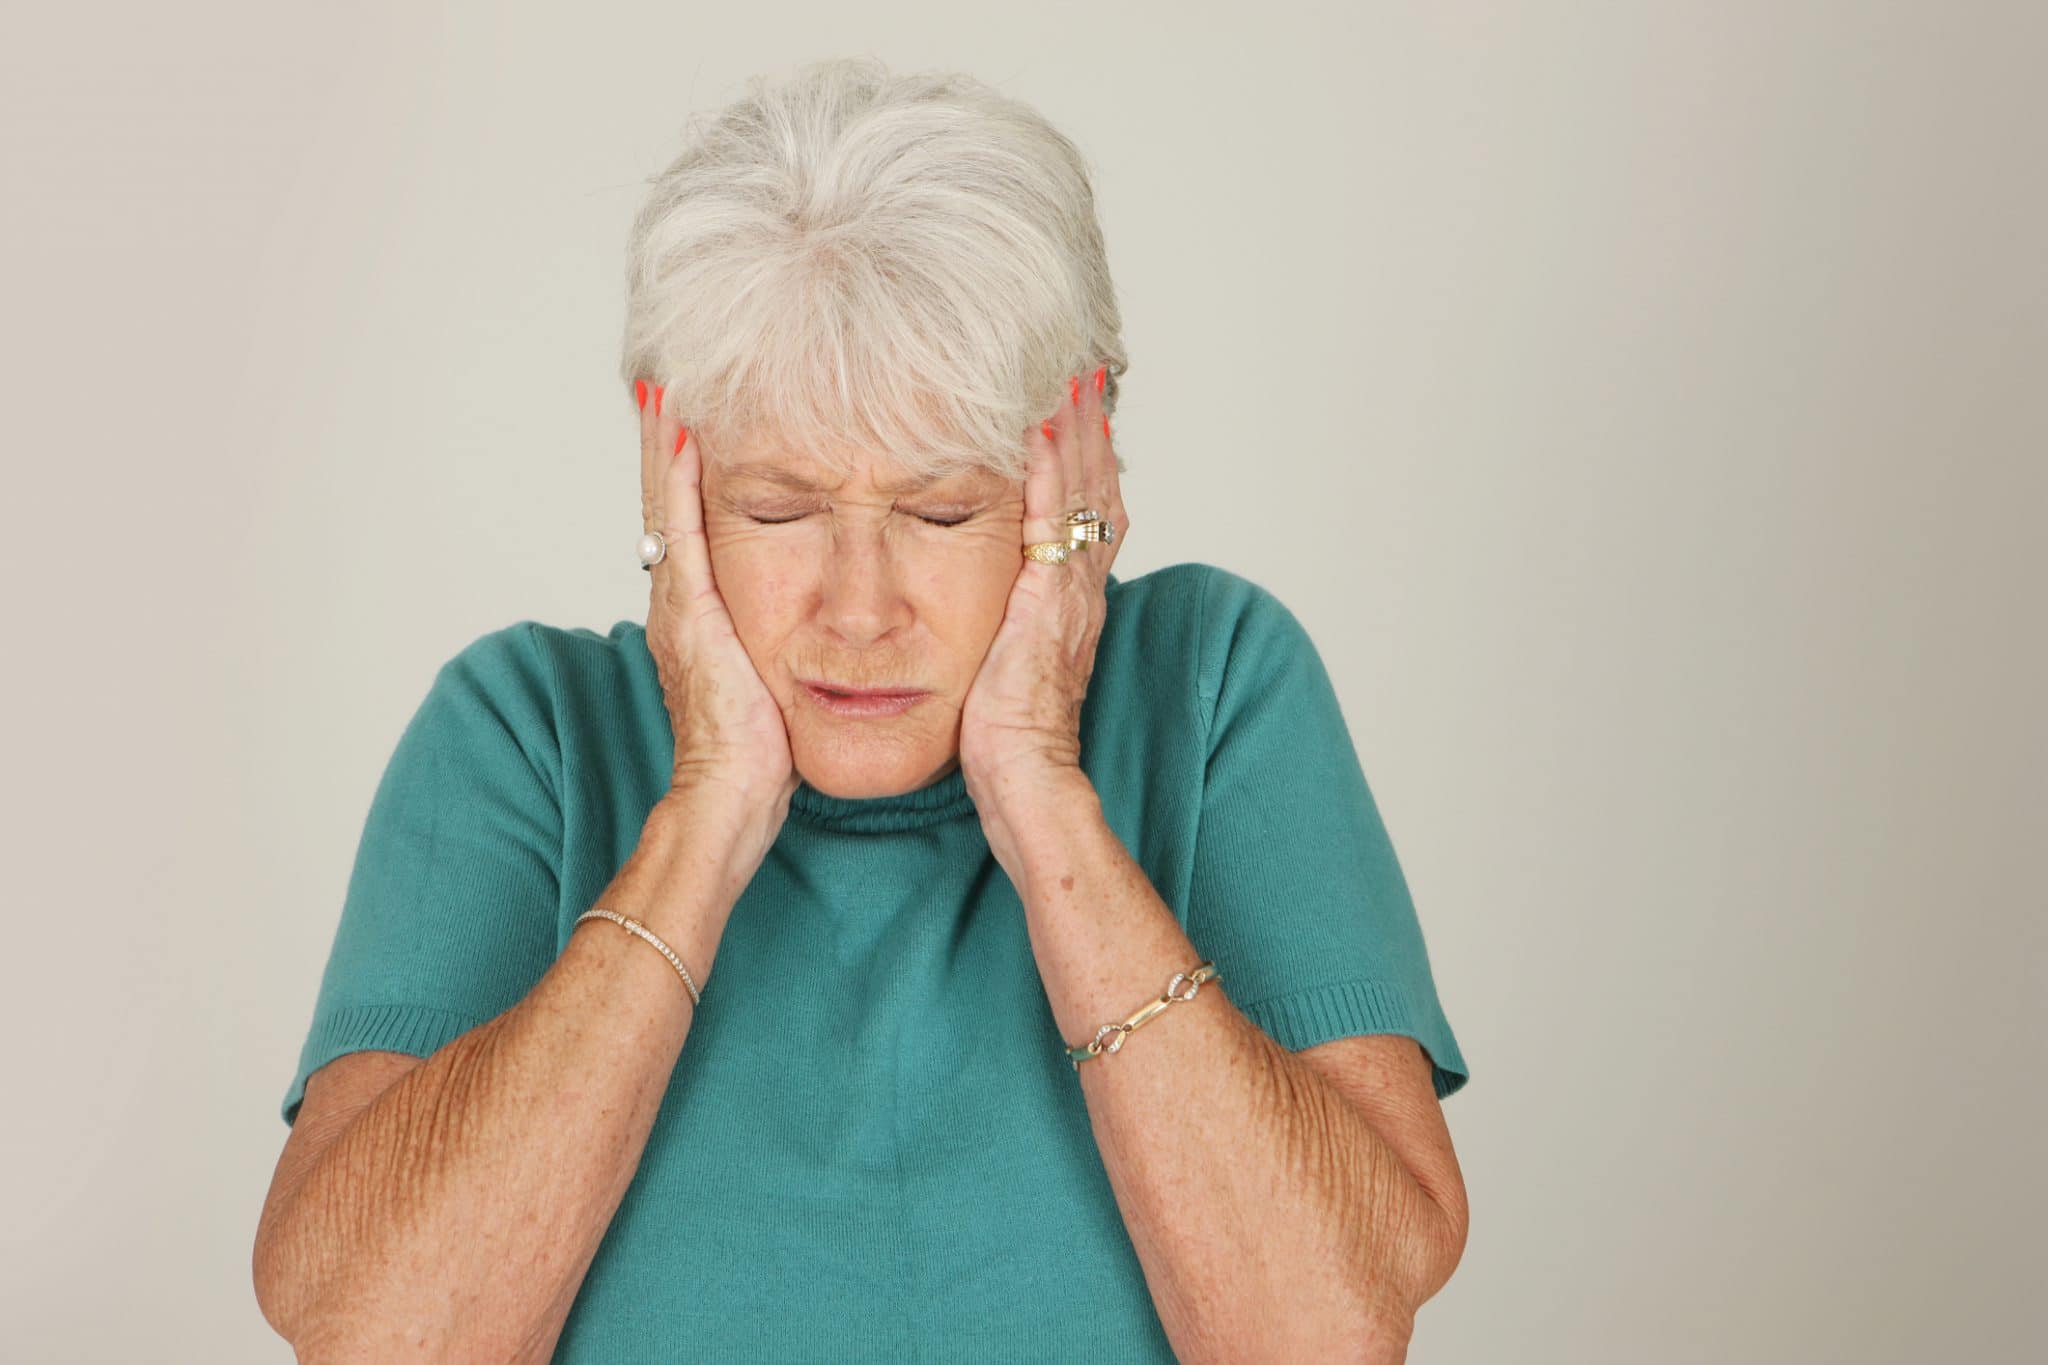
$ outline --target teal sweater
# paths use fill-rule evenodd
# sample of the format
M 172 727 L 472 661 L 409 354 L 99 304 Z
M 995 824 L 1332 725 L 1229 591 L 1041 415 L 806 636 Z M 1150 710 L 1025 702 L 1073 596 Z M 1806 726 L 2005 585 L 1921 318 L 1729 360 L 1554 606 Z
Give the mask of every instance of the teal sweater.
M 994 861 L 960 771 L 904 795 L 852 800 L 798 786 L 784 828 L 734 910 L 638 1169 L 580 1289 L 553 1359 L 566 1362 L 864 1360 L 1173 1360 L 1094 1140 L 1074 1066 L 1045 999 L 1015 888 Z M 1187 562 L 1107 585 L 1108 610 L 1081 722 L 1082 758 L 1108 817 L 1238 1009 L 1289 1050 L 1352 1034 L 1407 1034 L 1428 1051 L 1439 1098 L 1458 1091 L 1469 1075 L 1437 997 L 1416 912 L 1319 654 L 1295 616 L 1267 590 L 1222 568 Z M 673 736 L 642 624 L 621 620 L 606 633 L 521 621 L 480 636 L 442 667 L 399 740 L 371 803 L 304 1046 L 281 1111 L 293 1123 L 309 1073 L 344 1052 L 383 1048 L 423 1057 L 521 1000 L 628 856 L 668 781 Z M 1186 1235 L 1215 1235 L 1192 1208 Z

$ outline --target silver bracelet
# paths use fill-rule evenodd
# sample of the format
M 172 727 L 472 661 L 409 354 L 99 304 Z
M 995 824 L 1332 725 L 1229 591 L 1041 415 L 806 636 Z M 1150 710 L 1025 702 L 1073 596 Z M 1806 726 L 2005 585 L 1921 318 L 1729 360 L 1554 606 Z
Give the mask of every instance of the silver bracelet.
M 586 920 L 594 918 L 608 919 L 647 941 L 663 954 L 681 976 L 695 1007 L 700 1003 L 700 994 L 697 985 L 677 955 L 658 937 L 649 930 L 637 919 L 600 908 L 593 908 L 580 915 L 572 926 L 572 930 Z

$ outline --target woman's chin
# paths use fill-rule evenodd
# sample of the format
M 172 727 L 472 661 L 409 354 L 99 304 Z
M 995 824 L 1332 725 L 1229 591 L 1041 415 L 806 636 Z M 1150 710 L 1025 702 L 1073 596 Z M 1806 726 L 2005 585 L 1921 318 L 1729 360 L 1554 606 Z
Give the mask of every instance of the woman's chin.
M 798 774 L 809 786 L 826 795 L 854 800 L 905 794 L 936 782 L 951 772 L 957 765 L 952 755 L 916 754 L 901 751 L 885 752 L 877 745 L 874 752 L 863 754 L 856 749 L 837 748 L 829 754 L 799 752 L 794 758 Z

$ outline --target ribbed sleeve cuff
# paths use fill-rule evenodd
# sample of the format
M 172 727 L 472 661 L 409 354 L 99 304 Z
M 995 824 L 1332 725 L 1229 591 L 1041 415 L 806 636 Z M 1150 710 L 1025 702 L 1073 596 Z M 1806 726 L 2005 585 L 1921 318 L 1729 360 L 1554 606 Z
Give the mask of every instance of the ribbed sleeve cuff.
M 1441 1101 L 1464 1086 L 1470 1074 L 1441 1012 L 1417 1007 L 1412 995 L 1397 983 L 1382 981 L 1346 981 L 1314 987 L 1238 1007 L 1242 1013 L 1288 1051 L 1298 1051 L 1335 1038 L 1372 1034 L 1399 1034 L 1415 1038 L 1431 1057 L 1435 1092 Z
M 369 1050 L 396 1051 L 423 1058 L 485 1021 L 432 1007 L 395 1004 L 332 1007 L 321 1011 L 311 1026 L 296 1073 L 280 1108 L 286 1125 L 294 1125 L 309 1076 L 331 1059 L 351 1052 Z

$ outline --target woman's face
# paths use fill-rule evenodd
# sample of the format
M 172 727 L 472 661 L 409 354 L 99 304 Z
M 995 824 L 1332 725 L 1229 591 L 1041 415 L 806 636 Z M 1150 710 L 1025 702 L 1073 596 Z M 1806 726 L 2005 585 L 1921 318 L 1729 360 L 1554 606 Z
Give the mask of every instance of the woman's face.
M 848 478 L 766 444 L 720 452 L 702 466 L 702 497 L 709 554 L 716 584 L 752 661 L 782 710 L 796 770 L 812 786 L 832 796 L 865 797 L 909 792 L 945 777 L 957 764 L 960 715 L 965 696 L 1005 613 L 1008 595 L 1022 567 L 1023 483 L 980 469 L 920 485 L 892 461 L 867 457 Z M 925 690 L 921 700 L 892 714 L 847 715 L 805 685 Z

